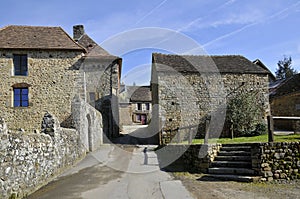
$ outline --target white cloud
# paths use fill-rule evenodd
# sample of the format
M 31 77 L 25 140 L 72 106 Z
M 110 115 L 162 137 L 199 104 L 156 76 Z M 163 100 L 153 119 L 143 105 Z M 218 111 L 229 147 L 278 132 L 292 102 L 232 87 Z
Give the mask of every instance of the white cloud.
M 243 25 L 247 24 L 256 23 L 260 21 L 264 18 L 264 14 L 258 10 L 252 10 L 254 11 L 238 14 L 231 14 L 227 16 L 227 18 L 215 21 L 210 24 L 210 26 L 215 27 L 221 26 L 224 25 L 230 25 L 234 24 Z

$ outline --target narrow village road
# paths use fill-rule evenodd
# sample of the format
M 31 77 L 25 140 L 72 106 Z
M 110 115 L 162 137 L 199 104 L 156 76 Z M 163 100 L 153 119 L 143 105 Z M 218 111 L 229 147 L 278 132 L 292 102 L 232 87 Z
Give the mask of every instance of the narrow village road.
M 28 199 L 100 199 L 112 199 L 116 198 L 125 199 L 173 199 L 178 198 L 182 199 L 186 198 L 188 199 L 192 197 L 179 180 L 174 180 L 168 173 L 164 172 L 159 169 L 157 157 L 153 150 L 155 146 L 141 146 L 104 145 L 98 150 L 88 154 L 86 158 L 73 168 L 54 181 L 49 184 L 28 197 Z

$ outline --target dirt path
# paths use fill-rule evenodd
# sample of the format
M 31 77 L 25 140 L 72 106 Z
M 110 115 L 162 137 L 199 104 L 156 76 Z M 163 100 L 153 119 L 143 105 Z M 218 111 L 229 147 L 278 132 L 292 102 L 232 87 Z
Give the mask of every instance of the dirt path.
M 280 183 L 276 182 L 270 183 L 246 183 L 232 182 L 230 181 L 226 182 L 218 181 L 214 179 L 210 178 L 206 178 L 200 175 L 195 174 L 183 173 L 174 173 L 175 178 L 181 180 L 184 185 L 195 198 L 202 199 L 265 199 L 300 199 L 300 181 L 294 181 L 289 183 L 285 182 Z

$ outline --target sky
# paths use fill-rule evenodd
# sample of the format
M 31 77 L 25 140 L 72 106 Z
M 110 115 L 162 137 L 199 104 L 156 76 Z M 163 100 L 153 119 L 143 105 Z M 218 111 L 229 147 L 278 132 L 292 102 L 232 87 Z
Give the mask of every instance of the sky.
M 41 0 L 29 0 L 23 1 L 12 0 L 1 2 L 0 26 L 17 25 L 60 26 L 72 37 L 72 26 L 79 24 L 84 25 L 86 33 L 111 53 L 123 58 L 122 74 L 125 84 L 149 84 L 151 56 L 152 52 L 172 53 L 191 54 L 226 55 L 242 55 L 252 61 L 259 58 L 274 74 L 277 67 L 277 62 L 285 56 L 291 56 L 293 68 L 300 72 L 300 1 L 294 0 L 185 0 L 126 0 L 88 0 L 84 1 L 68 0 L 53 0 L 49 1 Z M 193 49 L 195 43 L 201 47 L 201 51 L 190 51 L 185 48 Z M 113 40 L 121 36 L 122 40 Z M 171 41 L 165 42 L 166 36 Z M 112 45 L 112 40 L 117 41 Z M 131 45 L 132 42 L 139 45 Z

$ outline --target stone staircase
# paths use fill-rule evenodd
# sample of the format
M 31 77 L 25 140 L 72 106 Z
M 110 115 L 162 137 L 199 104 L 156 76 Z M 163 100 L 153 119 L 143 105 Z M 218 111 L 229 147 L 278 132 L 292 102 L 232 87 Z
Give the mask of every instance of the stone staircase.
M 261 177 L 255 176 L 255 172 L 252 168 L 251 151 L 251 147 L 243 144 L 224 144 L 211 164 L 209 170 L 208 168 L 209 177 L 211 177 L 223 180 L 228 180 L 245 182 L 249 182 L 258 181 Z

